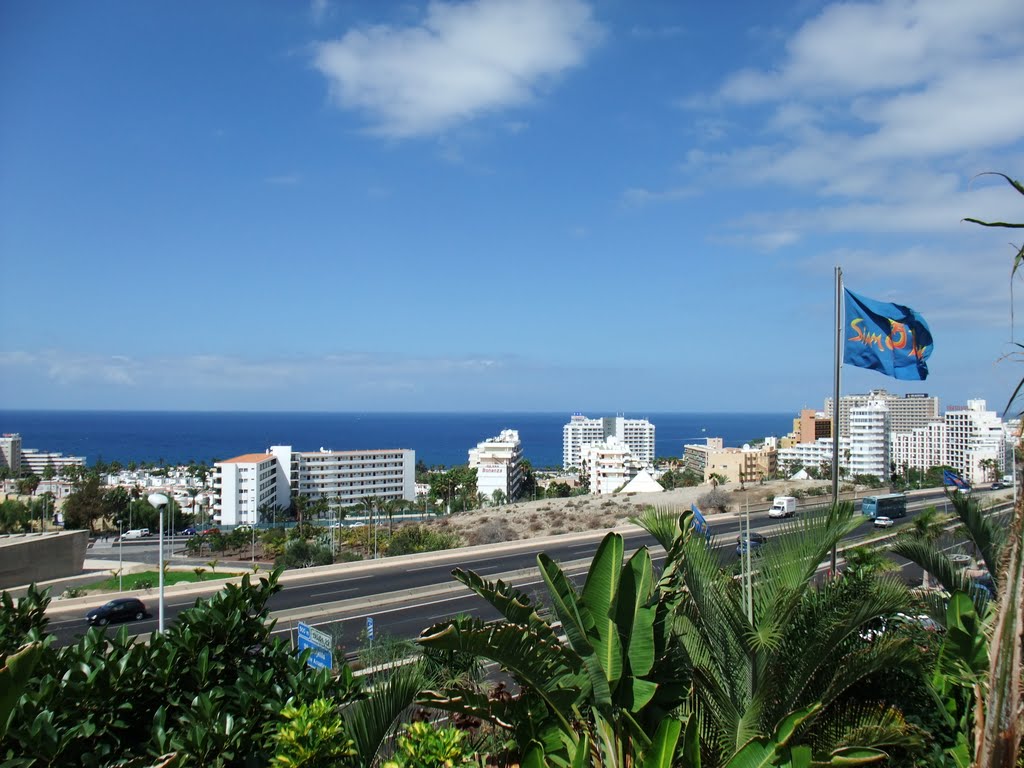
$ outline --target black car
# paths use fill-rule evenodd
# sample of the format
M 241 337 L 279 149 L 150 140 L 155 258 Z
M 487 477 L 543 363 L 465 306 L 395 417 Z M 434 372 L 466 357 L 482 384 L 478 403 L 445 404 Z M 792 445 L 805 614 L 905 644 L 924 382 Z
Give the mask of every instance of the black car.
M 86 618 L 89 624 L 102 626 L 114 622 L 133 620 L 139 621 L 150 616 L 143 602 L 137 598 L 118 598 L 88 612 Z
M 757 553 L 760 549 L 767 541 L 767 537 L 761 534 L 752 531 L 749 536 L 749 546 L 751 553 Z M 748 544 L 746 534 L 737 537 L 736 555 L 741 556 L 746 552 Z

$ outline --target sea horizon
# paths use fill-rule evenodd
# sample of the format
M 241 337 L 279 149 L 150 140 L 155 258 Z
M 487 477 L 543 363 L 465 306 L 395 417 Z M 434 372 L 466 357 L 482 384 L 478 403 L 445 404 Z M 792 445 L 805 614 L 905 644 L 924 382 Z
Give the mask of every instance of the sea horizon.
M 23 447 L 85 457 L 89 465 L 102 461 L 186 463 L 220 460 L 245 453 L 262 452 L 272 445 L 291 445 L 297 450 L 360 450 L 374 448 L 405 448 L 415 450 L 417 458 L 430 466 L 465 464 L 470 448 L 505 429 L 519 430 L 525 456 L 538 468 L 562 465 L 562 427 L 576 411 L 269 411 L 86 409 L 4 409 L 0 411 L 0 433 L 20 433 Z M 723 411 L 581 411 L 590 418 L 621 415 L 631 418 L 648 418 L 656 427 L 656 456 L 679 456 L 686 442 L 698 442 L 707 437 L 721 437 L 728 447 L 791 431 L 793 412 Z

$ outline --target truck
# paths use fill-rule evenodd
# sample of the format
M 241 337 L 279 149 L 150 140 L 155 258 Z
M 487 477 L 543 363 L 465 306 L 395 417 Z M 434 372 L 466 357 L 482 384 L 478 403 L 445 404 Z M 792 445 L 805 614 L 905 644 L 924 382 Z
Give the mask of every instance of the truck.
M 779 496 L 774 498 L 772 505 L 768 512 L 769 517 L 774 518 L 792 517 L 796 512 L 797 504 L 797 498 L 790 496 Z

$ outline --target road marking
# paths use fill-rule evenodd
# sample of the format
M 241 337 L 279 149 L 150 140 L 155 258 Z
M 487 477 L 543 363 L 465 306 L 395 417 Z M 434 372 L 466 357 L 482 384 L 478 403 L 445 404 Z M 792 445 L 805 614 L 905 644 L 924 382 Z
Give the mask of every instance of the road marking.
M 356 592 L 360 588 L 354 587 L 349 588 L 324 592 L 315 593 L 311 593 L 310 597 L 314 598 L 323 597 L 330 595 L 342 594 Z
M 447 567 L 451 568 L 460 567 L 468 563 L 481 562 L 493 562 L 496 557 L 492 556 L 466 560 L 459 560 L 448 563 L 436 563 L 432 565 L 404 569 L 408 573 Z

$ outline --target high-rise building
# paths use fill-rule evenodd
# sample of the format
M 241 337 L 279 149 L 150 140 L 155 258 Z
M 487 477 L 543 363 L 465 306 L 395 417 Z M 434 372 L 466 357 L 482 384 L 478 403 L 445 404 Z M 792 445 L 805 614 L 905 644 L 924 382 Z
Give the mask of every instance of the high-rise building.
M 469 450 L 468 466 L 477 469 L 477 491 L 489 500 L 493 499 L 494 493 L 500 491 L 505 500 L 513 500 L 519 497 L 523 477 L 522 461 L 523 455 L 518 430 L 505 429 L 499 435 L 480 442 L 475 448 Z
M 843 462 L 853 477 L 860 475 L 872 475 L 884 480 L 889 477 L 889 458 L 890 414 L 885 399 L 870 399 L 866 403 L 855 405 L 849 409 L 849 435 L 848 442 L 849 460 Z
M 888 409 L 890 426 L 893 431 L 906 432 L 925 425 L 939 418 L 939 398 L 922 393 L 907 394 L 902 396 L 894 395 L 883 389 L 878 389 L 865 394 L 844 395 L 840 397 L 839 415 L 839 437 L 849 437 L 850 433 L 849 421 L 851 408 L 867 405 L 871 401 L 882 401 Z M 831 419 L 833 411 L 831 398 L 826 398 L 824 413 L 825 417 Z
M 985 400 L 972 399 L 964 406 L 949 406 L 942 420 L 908 432 L 892 432 L 892 461 L 901 469 L 905 467 L 924 470 L 936 466 L 950 466 L 969 483 L 980 483 L 1002 475 L 1005 470 L 1007 446 L 1005 426 L 996 412 L 987 410 Z
M 287 508 L 290 498 L 286 472 L 272 453 L 252 453 L 214 463 L 213 483 L 215 498 L 213 509 L 214 520 L 222 525 L 256 524 L 260 522 L 260 513 L 264 510 L 270 510 L 276 507 Z
M 563 428 L 563 465 L 565 469 L 581 467 L 582 449 L 585 445 L 604 442 L 607 437 L 616 437 L 627 446 L 633 458 L 644 464 L 651 464 L 655 457 L 655 426 L 646 419 L 629 419 L 619 416 L 590 419 L 577 411 Z
M 335 451 L 322 448 L 318 451 L 300 452 L 292 450 L 291 446 L 272 446 L 269 451 L 277 456 L 288 469 L 289 483 L 293 491 L 311 499 L 326 499 L 332 508 L 355 505 L 370 497 L 382 500 L 415 500 L 415 451 L 410 449 L 386 449 Z
M 355 505 L 370 497 L 382 500 L 398 499 L 415 500 L 415 452 L 407 449 L 394 449 L 351 451 L 332 451 L 325 449 L 308 452 L 294 452 L 290 446 L 272 446 L 265 454 L 248 454 L 214 464 L 214 516 L 216 521 L 226 526 L 259 522 L 259 511 L 290 507 L 292 492 L 312 500 L 325 499 L 331 508 Z
M 6 433 L 0 436 L 0 467 L 8 469 L 12 475 L 16 476 L 21 474 L 22 466 L 22 442 L 20 434 L 14 433 Z

